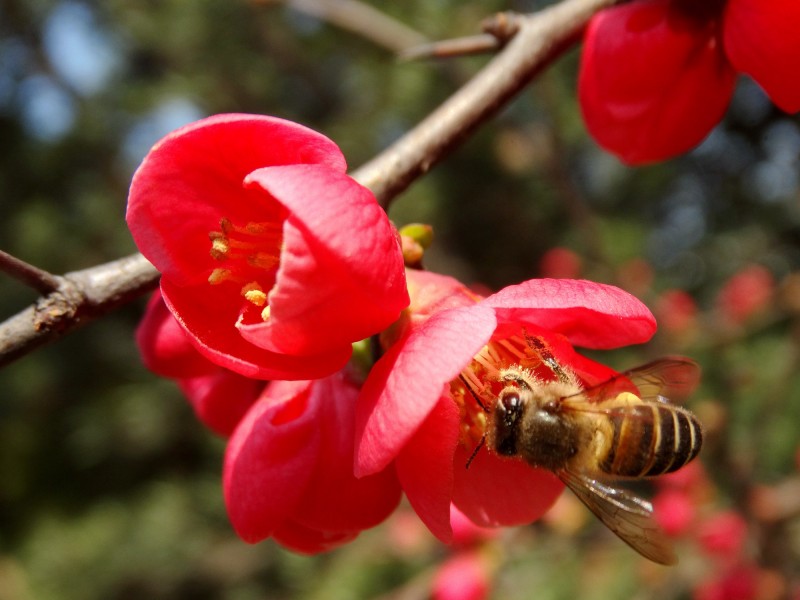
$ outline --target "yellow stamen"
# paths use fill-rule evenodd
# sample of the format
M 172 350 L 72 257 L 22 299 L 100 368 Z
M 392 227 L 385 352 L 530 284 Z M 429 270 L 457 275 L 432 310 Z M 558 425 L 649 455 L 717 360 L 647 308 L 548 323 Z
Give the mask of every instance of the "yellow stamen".
M 259 284 L 255 282 L 251 282 L 243 287 L 241 291 L 246 300 L 259 307 L 264 306 L 267 301 L 267 295 L 263 290 Z
M 229 246 L 227 240 L 224 238 L 217 238 L 212 240 L 212 245 L 210 251 L 211 256 L 215 259 L 220 261 L 226 259 L 229 251 Z
M 219 268 L 213 270 L 208 279 L 208 282 L 213 285 L 219 284 L 229 279 L 231 274 L 230 270 Z
M 270 311 L 270 306 L 268 305 L 262 310 L 261 315 L 261 317 L 263 321 L 265 321 L 269 320 L 271 314 Z

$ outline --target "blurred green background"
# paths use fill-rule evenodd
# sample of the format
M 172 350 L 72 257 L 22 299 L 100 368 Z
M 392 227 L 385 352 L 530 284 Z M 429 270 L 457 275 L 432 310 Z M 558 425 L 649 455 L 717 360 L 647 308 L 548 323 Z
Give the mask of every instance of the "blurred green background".
M 622 369 L 666 353 L 690 354 L 705 368 L 703 386 L 689 403 L 706 424 L 708 440 L 701 456 L 708 479 L 691 493 L 699 525 L 722 509 L 734 511 L 748 526 L 741 551 L 715 556 L 689 532 L 677 540 L 682 564 L 670 570 L 650 565 L 619 542 L 566 496 L 546 522 L 506 531 L 479 547 L 491 566 L 493 598 L 702 598 L 702 586 L 732 571 L 750 573 L 751 598 L 800 597 L 800 353 L 800 204 L 798 120 L 777 111 L 753 82 L 741 80 L 725 122 L 696 150 L 677 160 L 641 169 L 626 168 L 587 138 L 575 98 L 575 79 L 579 54 L 572 50 L 454 154 L 397 200 L 389 215 L 398 223 L 431 222 L 437 237 L 426 266 L 493 289 L 539 275 L 572 274 L 621 286 L 638 295 L 655 311 L 663 328 L 650 345 L 594 357 Z M 124 223 L 125 196 L 132 172 L 154 141 L 184 123 L 217 112 L 257 112 L 293 119 L 325 133 L 341 146 L 352 168 L 362 164 L 419 121 L 488 60 L 468 57 L 445 62 L 398 63 L 386 48 L 280 3 L 227 0 L 91 1 L 3 0 L 0 11 L 0 248 L 56 274 L 87 267 L 136 251 Z M 0 371 L 0 600 L 171 598 L 426 598 L 432 573 L 448 554 L 405 510 L 341 550 L 317 557 L 296 556 L 269 542 L 249 547 L 233 535 L 222 505 L 220 475 L 224 442 L 203 429 L 174 386 L 143 370 L 131 337 L 143 307 L 141 300 Z M 546 2 L 407 0 L 371 4 L 432 40 L 472 34 L 482 18 L 500 10 L 532 11 Z M 0 275 L 0 319 L 12 315 L 36 299 L 33 291 Z M 569 248 L 568 261 L 548 250 Z

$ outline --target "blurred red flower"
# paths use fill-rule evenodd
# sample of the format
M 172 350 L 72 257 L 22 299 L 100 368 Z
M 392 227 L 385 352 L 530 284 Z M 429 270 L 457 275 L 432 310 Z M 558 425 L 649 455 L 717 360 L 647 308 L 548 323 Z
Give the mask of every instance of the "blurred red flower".
M 662 293 L 657 300 L 654 311 L 663 330 L 675 334 L 682 334 L 692 331 L 697 324 L 698 307 L 693 297 L 684 290 L 672 289 Z
M 490 580 L 489 566 L 485 557 L 478 551 L 464 551 L 456 554 L 440 565 L 434 577 L 431 596 L 435 600 L 483 600 L 489 596 Z
M 800 16 L 800 4 L 794 0 L 639 0 L 605 10 L 594 16 L 586 32 L 579 77 L 579 99 L 588 130 L 600 145 L 632 165 L 667 159 L 690 149 L 700 142 L 721 119 L 730 101 L 737 73 L 747 73 L 763 88 L 778 107 L 790 114 L 800 110 L 800 81 L 794 74 L 800 58 L 800 40 L 796 31 Z
M 396 232 L 370 192 L 345 174 L 346 163 L 337 146 L 324 136 L 294 123 L 271 117 L 233 114 L 210 117 L 173 132 L 154 146 L 134 175 L 129 195 L 127 221 L 139 249 L 162 272 L 161 289 L 165 302 L 198 349 L 208 360 L 249 377 L 265 379 L 305 379 L 325 376 L 343 367 L 351 354 L 351 343 L 376 333 L 393 322 L 408 302 L 401 251 Z
M 401 492 L 394 469 L 390 468 L 360 479 L 353 476 L 354 409 L 359 387 L 346 372 L 340 372 L 324 379 L 309 381 L 280 381 L 271 383 L 238 426 L 228 444 L 224 466 L 223 485 L 226 504 L 232 524 L 242 539 L 253 544 L 269 537 L 298 552 L 313 553 L 325 551 L 352 540 L 362 531 L 383 521 L 397 507 Z
M 610 348 L 647 341 L 655 331 L 655 321 L 647 308 L 632 296 L 614 287 L 586 281 L 542 279 L 511 286 L 482 300 L 452 278 L 425 272 L 408 272 L 412 302 L 405 319 L 384 336 L 386 353 L 374 366 L 362 390 L 356 412 L 356 475 L 363 476 L 383 470 L 394 460 L 403 490 L 421 519 L 437 537 L 444 541 L 452 540 L 450 501 L 473 522 L 482 526 L 514 525 L 539 519 L 564 487 L 552 473 L 532 468 L 521 461 L 502 459 L 487 451 L 478 451 L 468 470 L 464 467 L 483 434 L 485 415 L 464 383 L 477 393 L 499 392 L 498 371 L 513 364 L 522 364 L 544 379 L 554 377 L 529 348 L 526 336 L 534 336 L 549 346 L 555 358 L 589 385 L 609 378 L 613 371 L 574 352 L 573 344 L 589 348 Z
M 741 515 L 732 510 L 727 510 L 718 513 L 705 520 L 699 527 L 697 533 L 698 540 L 702 548 L 709 554 L 731 559 L 736 559 L 741 554 L 747 535 L 747 523 Z
M 541 258 L 539 264 L 539 269 L 541 277 L 546 278 L 561 278 L 574 279 L 580 276 L 582 268 L 582 259 L 578 254 L 567 248 L 563 247 L 554 247 L 547 251 Z
M 201 355 L 191 342 L 188 335 L 165 305 L 158 290 L 152 296 L 136 333 L 136 340 L 144 363 L 150 370 L 164 377 L 175 379 L 192 406 L 199 420 L 219 435 L 229 436 L 247 411 L 264 389 L 266 382 L 245 377 L 212 363 Z
M 717 307 L 724 318 L 732 324 L 742 324 L 754 315 L 766 308 L 772 299 L 775 289 L 775 281 L 770 271 L 761 265 L 751 265 L 742 269 L 729 278 L 720 290 L 716 300 Z
M 759 596 L 758 583 L 759 571 L 756 566 L 746 563 L 737 564 L 720 574 L 712 573 L 710 578 L 698 585 L 693 592 L 693 600 L 756 600 Z

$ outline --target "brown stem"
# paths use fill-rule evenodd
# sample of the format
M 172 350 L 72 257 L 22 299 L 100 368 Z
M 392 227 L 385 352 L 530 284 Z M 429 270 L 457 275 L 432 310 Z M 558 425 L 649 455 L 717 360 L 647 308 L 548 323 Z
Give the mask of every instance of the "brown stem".
M 251 0 L 257 4 L 269 4 L 282 2 L 294 9 L 324 20 L 345 30 L 350 31 L 380 46 L 397 53 L 410 47 L 426 43 L 424 36 L 371 6 L 357 0 Z
M 380 204 L 386 209 L 394 198 L 457 146 L 479 125 L 496 114 L 503 106 L 541 70 L 551 62 L 577 38 L 591 16 L 600 9 L 613 4 L 615 0 L 565 0 L 538 13 L 520 18 L 518 32 L 502 51 L 471 80 L 402 138 L 352 174 L 354 178 L 373 191 Z
M 60 286 L 61 280 L 56 276 L 7 253 L 0 249 L 0 270 L 6 273 L 25 284 L 44 294 L 54 291 Z
M 0 368 L 34 349 L 67 333 L 98 317 L 102 316 L 116 308 L 127 303 L 156 286 L 160 273 L 140 254 L 135 254 L 115 261 L 80 271 L 68 273 L 62 277 L 56 277 L 57 288 L 39 299 L 36 304 L 31 306 L 0 324 Z

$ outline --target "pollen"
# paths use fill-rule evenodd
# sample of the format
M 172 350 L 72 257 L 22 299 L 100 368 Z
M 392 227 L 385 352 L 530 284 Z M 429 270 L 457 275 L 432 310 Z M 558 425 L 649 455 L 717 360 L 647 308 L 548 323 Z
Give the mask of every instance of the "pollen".
M 212 272 L 208 278 L 208 282 L 212 285 L 217 285 L 229 279 L 231 273 L 229 270 L 221 268 L 215 268 Z
M 267 295 L 256 281 L 247 284 L 241 289 L 241 293 L 247 301 L 259 307 L 265 306 L 267 302 Z
M 283 223 L 280 219 L 273 222 L 248 222 L 244 224 L 237 224 L 225 216 L 220 220 L 219 229 L 208 233 L 210 244 L 209 253 L 214 260 L 223 264 L 219 267 L 214 268 L 208 278 L 209 285 L 217 285 L 229 282 L 239 284 L 239 295 L 247 302 L 258 308 L 262 308 L 261 317 L 265 322 L 269 318 L 268 291 L 274 281 L 275 271 L 279 265 L 283 238 Z

